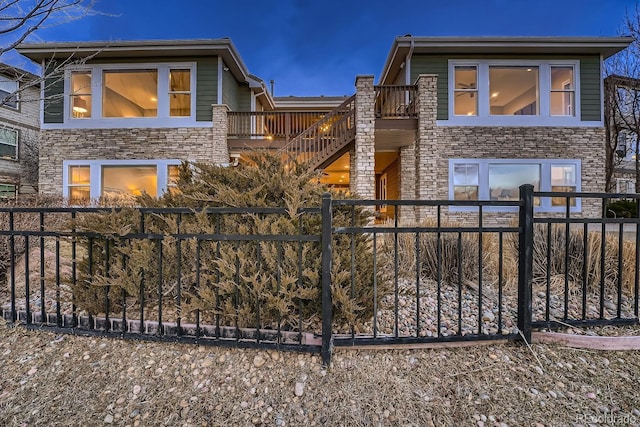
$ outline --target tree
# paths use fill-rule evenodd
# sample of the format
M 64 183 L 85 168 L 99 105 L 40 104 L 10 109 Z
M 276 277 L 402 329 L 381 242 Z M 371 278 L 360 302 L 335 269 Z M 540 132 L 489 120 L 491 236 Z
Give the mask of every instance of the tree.
M 635 8 L 627 13 L 620 35 L 632 36 L 633 41 L 629 47 L 608 59 L 605 63 L 604 99 L 606 138 L 605 191 L 614 191 L 613 177 L 616 168 L 629 161 L 625 161 L 631 154 L 635 176 L 635 188 L 640 190 L 640 154 L 638 144 L 634 143 L 640 134 L 640 5 L 636 3 Z
M 0 35 L 5 41 L 0 48 L 0 57 L 5 53 L 13 49 L 33 34 L 40 30 L 71 22 L 77 20 L 94 13 L 93 7 L 96 0 L 0 0 Z

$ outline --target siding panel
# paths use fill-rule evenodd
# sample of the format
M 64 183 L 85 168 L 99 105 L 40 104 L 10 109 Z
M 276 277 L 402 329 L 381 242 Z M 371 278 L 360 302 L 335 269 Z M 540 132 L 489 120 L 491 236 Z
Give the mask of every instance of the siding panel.
M 419 74 L 434 74 L 438 75 L 437 93 L 438 97 L 437 120 L 448 120 L 448 59 L 494 59 L 517 60 L 580 60 L 580 87 L 581 121 L 601 121 L 601 86 L 600 59 L 598 55 L 585 55 L 581 56 L 573 55 L 566 56 L 562 55 L 543 55 L 533 56 L 511 55 L 450 55 L 448 56 L 415 54 L 411 60 L 411 84 L 415 83 Z
M 196 120 L 208 122 L 211 121 L 211 105 L 217 103 L 217 85 L 218 75 L 217 56 L 212 58 L 200 59 L 197 61 L 196 96 Z
M 44 123 L 64 123 L 64 81 L 62 76 L 53 76 L 45 79 L 44 88 Z M 49 69 L 55 69 L 56 63 L 52 61 L 47 67 Z

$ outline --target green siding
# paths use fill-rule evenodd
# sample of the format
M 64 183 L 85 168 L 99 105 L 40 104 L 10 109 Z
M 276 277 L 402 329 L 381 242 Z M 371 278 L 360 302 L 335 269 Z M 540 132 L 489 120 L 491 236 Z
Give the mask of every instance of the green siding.
M 45 79 L 44 88 L 44 123 L 64 123 L 64 81 L 61 75 L 51 75 Z M 47 66 L 48 69 L 55 69 L 56 63 L 50 62 Z
M 419 74 L 438 74 L 438 82 L 437 87 L 438 99 L 437 120 L 448 120 L 448 59 L 479 59 L 484 60 L 495 59 L 518 60 L 580 60 L 580 95 L 581 121 L 601 121 L 601 84 L 600 59 L 598 55 L 578 56 L 565 56 L 557 55 L 535 56 L 509 55 L 452 55 L 448 56 L 432 55 L 413 55 L 411 62 L 411 79 L 410 84 L 414 84 Z
M 210 122 L 211 118 L 211 105 L 217 103 L 218 91 L 218 56 L 212 57 L 181 57 L 123 58 L 104 59 L 92 61 L 87 64 L 130 64 L 143 63 L 147 64 L 179 62 L 196 62 L 196 120 Z M 45 89 L 45 104 L 44 123 L 63 123 L 63 99 L 64 83 L 61 79 L 51 78 L 46 80 Z
M 251 100 L 249 84 L 238 82 L 230 71 L 223 71 L 222 90 L 222 103 L 227 105 L 231 111 L 251 111 Z
M 580 92 L 581 120 L 586 121 L 601 121 L 601 108 L 602 104 L 601 97 L 601 79 L 600 60 L 598 56 L 589 56 L 580 58 Z
M 414 55 L 411 60 L 411 75 L 409 84 L 414 84 L 420 74 L 434 74 L 438 76 L 437 85 L 438 102 L 437 107 L 437 120 L 448 120 L 448 61 L 449 57 L 428 55 Z
M 218 93 L 218 57 L 197 60 L 196 99 L 196 120 L 208 122 L 211 121 L 211 106 L 217 103 Z

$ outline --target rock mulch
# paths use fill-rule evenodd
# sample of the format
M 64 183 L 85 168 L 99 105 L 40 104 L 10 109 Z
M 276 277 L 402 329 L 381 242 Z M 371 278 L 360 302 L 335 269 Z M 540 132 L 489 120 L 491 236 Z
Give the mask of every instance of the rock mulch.
M 102 425 L 140 426 L 145 425 L 273 425 L 277 426 L 320 425 L 487 426 L 640 425 L 640 397 L 637 391 L 637 374 L 640 370 L 640 352 L 604 352 L 577 350 L 534 343 L 530 349 L 523 345 L 502 343 L 467 348 L 387 351 L 335 349 L 332 367 L 324 369 L 317 355 L 229 348 L 221 348 L 69 336 L 9 327 L 0 320 L 0 426 L 57 425 L 73 426 Z

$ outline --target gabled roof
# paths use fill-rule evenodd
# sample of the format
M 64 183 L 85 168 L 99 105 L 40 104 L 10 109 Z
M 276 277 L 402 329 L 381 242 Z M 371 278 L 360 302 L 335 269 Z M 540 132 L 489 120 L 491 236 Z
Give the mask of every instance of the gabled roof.
M 247 82 L 252 89 L 267 94 L 266 87 L 263 81 L 249 72 L 232 41 L 228 37 L 218 39 L 168 40 L 114 41 L 71 42 L 29 43 L 22 43 L 15 49 L 20 53 L 35 62 L 39 63 L 44 60 L 60 58 L 65 60 L 71 58 L 80 58 L 103 59 L 144 58 L 161 57 L 168 58 L 218 56 L 222 58 L 224 63 L 238 81 Z M 270 95 L 264 95 L 269 97 L 268 102 L 273 105 Z
M 606 58 L 624 49 L 633 42 L 633 37 L 416 37 L 408 35 L 395 38 L 382 71 L 379 82 L 384 82 L 389 75 L 395 75 L 409 55 L 416 54 L 520 54 L 524 55 L 545 54 L 564 54 L 568 55 L 585 54 L 598 54 Z
M 39 79 L 39 77 L 27 71 L 11 65 L 3 63 L 0 63 L 0 74 L 21 82 L 25 82 L 29 83 L 34 82 Z

